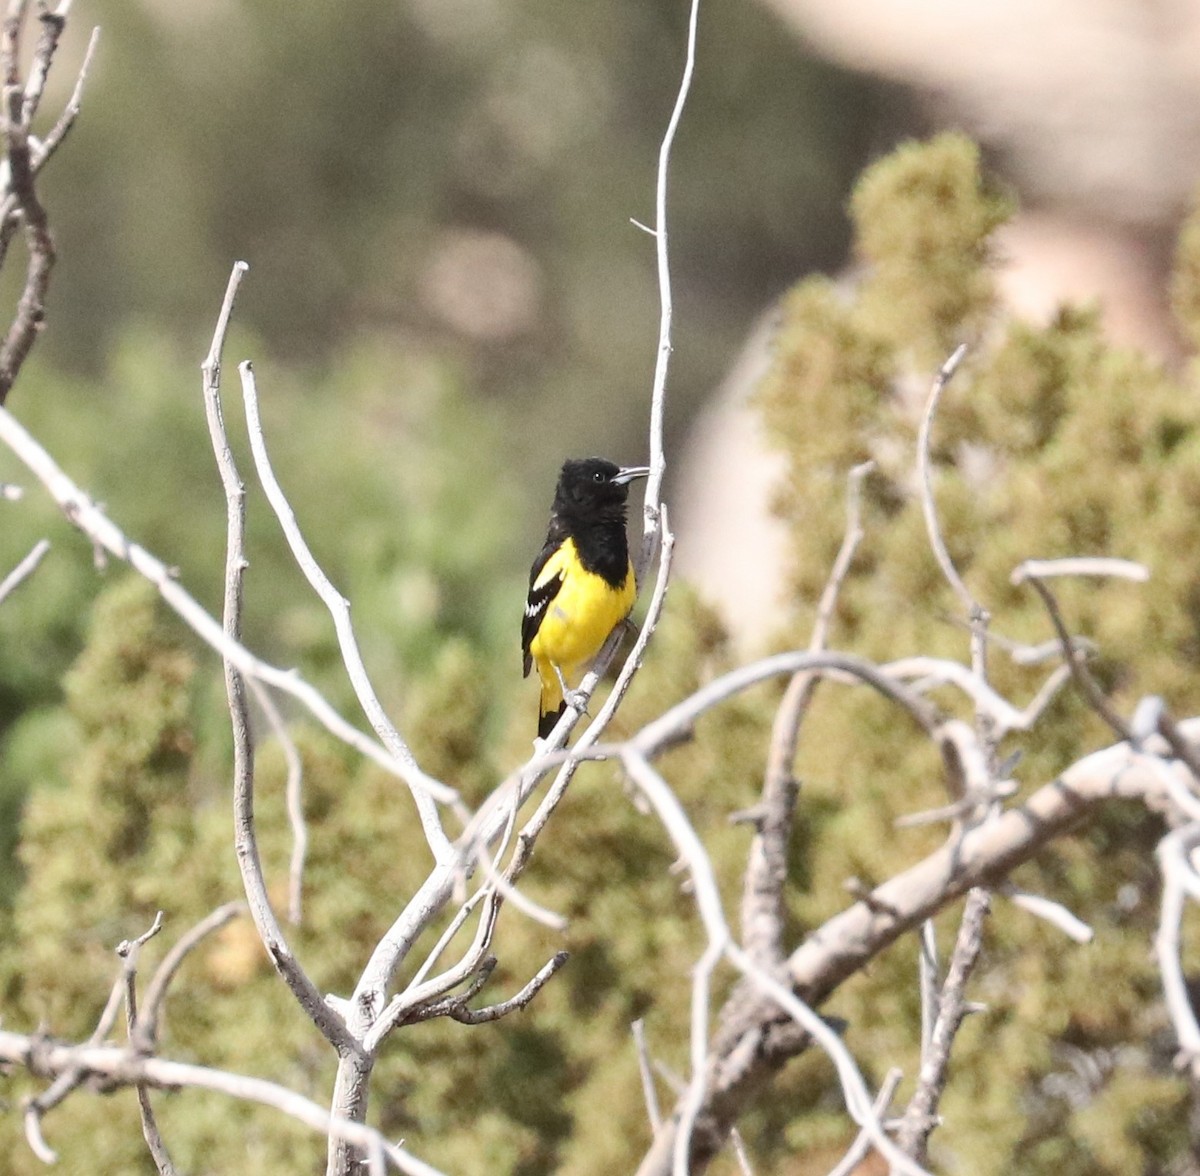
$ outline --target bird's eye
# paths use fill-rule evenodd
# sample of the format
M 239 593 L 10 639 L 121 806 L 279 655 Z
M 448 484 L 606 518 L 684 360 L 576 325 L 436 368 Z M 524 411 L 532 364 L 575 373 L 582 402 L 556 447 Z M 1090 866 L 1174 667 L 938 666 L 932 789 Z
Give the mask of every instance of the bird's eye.
M 594 482 L 598 483 L 602 483 L 606 480 L 603 471 L 594 471 L 593 478 Z

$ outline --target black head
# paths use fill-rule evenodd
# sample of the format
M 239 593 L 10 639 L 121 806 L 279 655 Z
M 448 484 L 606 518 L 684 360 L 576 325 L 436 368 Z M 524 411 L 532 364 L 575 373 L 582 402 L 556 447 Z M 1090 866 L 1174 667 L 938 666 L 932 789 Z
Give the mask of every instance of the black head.
M 635 479 L 648 476 L 648 467 L 622 467 L 603 459 L 594 457 L 585 459 L 570 459 L 563 464 L 556 490 L 554 508 L 559 514 L 576 515 L 597 512 L 607 514 L 622 514 L 628 496 L 630 483 Z

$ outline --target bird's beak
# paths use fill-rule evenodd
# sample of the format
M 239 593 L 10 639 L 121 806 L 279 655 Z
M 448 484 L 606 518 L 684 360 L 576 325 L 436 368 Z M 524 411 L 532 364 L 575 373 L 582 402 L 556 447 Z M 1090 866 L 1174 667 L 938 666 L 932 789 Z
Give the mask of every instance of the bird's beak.
M 647 477 L 650 473 L 650 467 L 625 467 L 619 469 L 616 475 L 613 476 L 612 482 L 619 485 L 627 484 L 637 479 Z

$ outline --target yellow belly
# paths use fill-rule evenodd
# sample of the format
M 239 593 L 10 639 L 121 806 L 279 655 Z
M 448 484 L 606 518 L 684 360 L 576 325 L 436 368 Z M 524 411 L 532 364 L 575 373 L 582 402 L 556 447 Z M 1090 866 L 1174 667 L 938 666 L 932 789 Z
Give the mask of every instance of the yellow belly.
M 561 573 L 565 581 L 552 601 L 529 648 L 540 669 L 548 664 L 557 665 L 569 683 L 597 654 L 609 635 L 628 615 L 634 603 L 636 590 L 632 566 L 628 566 L 624 582 L 616 589 L 600 576 L 585 571 L 579 563 L 573 541 L 567 540 L 548 562 L 537 579 L 540 584 Z

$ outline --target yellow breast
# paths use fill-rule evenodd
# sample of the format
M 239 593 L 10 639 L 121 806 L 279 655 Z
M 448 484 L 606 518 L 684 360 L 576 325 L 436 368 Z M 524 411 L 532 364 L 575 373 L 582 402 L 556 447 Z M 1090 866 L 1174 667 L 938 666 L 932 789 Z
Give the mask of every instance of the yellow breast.
M 582 566 L 573 540 L 568 538 L 547 562 L 537 580 L 538 586 L 560 574 L 563 578 L 562 587 L 550 603 L 536 635 L 530 643 L 530 652 L 536 660 L 556 664 L 568 679 L 594 658 L 613 629 L 627 617 L 634 603 L 636 592 L 635 580 L 631 563 L 621 585 L 615 588 L 602 577 L 587 571 Z

